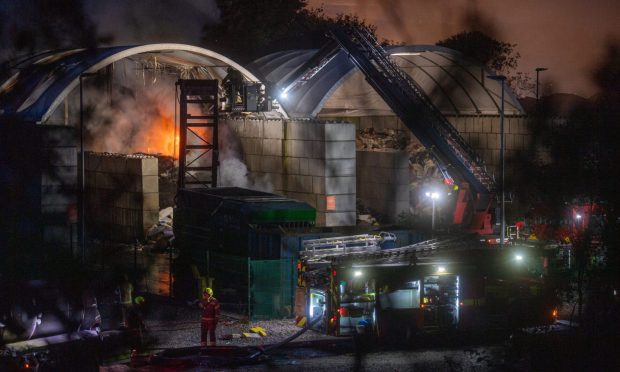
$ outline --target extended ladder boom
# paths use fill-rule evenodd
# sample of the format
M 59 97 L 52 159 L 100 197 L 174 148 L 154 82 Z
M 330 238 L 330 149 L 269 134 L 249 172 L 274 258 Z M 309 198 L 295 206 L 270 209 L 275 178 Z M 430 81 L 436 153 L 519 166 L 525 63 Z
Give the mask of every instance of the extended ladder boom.
M 381 243 L 388 241 L 396 241 L 395 235 L 391 233 L 382 232 L 379 234 L 366 234 L 349 236 L 325 238 L 303 241 L 304 250 L 300 252 L 300 255 L 308 259 L 312 257 L 323 257 L 346 254 L 356 252 L 371 252 L 381 250 Z
M 300 252 L 300 257 L 308 263 L 318 263 L 353 262 L 358 264 L 371 261 L 394 262 L 409 262 L 413 259 L 434 254 L 466 249 L 470 249 L 474 247 L 479 248 L 480 244 L 478 240 L 461 237 L 441 240 L 435 239 L 429 240 L 397 248 L 383 249 L 377 249 L 373 246 L 363 247 L 359 246 L 354 249 L 347 250 L 339 249 L 304 250 Z
M 330 31 L 331 35 L 349 55 L 350 59 L 364 74 L 369 83 L 399 117 L 403 122 L 432 153 L 438 161 L 440 169 L 447 179 L 451 179 L 449 172 L 455 168 L 472 187 L 475 192 L 482 194 L 492 194 L 495 189 L 495 183 L 491 176 L 487 173 L 481 160 L 455 129 L 434 105 L 423 91 L 410 76 L 401 70 L 388 56 L 367 28 L 352 27 L 346 28 L 338 27 Z

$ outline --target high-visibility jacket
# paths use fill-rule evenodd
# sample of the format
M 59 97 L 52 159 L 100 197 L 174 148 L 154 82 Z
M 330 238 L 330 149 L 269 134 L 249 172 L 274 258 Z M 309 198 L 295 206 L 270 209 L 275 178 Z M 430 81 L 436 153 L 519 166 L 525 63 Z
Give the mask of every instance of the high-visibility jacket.
M 220 314 L 220 305 L 216 298 L 212 296 L 201 300 L 200 306 L 202 309 L 202 320 L 213 319 L 218 319 Z

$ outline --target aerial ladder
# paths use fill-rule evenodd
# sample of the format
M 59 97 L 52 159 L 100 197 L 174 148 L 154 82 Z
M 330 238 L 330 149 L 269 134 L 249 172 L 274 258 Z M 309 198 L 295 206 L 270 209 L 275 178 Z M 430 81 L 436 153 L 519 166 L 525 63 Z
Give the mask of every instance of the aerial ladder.
M 481 234 L 492 234 L 490 207 L 495 198 L 496 185 L 492 176 L 487 172 L 482 160 L 466 142 L 448 120 L 444 117 L 414 80 L 394 63 L 369 30 L 362 27 L 334 27 L 329 34 L 331 40 L 302 66 L 291 74 L 280 85 L 284 94 L 306 83 L 341 50 L 347 53 L 348 57 L 365 76 L 368 82 L 402 121 L 431 153 L 447 184 L 455 183 L 454 173 L 461 187 L 458 193 L 453 222 L 458 225 L 469 224 L 467 230 Z M 465 220 L 467 206 L 472 205 L 470 222 Z
M 385 240 L 395 240 L 395 236 L 390 233 L 381 233 L 387 235 L 362 235 L 338 238 L 327 238 L 305 241 L 303 249 L 299 253 L 300 259 L 308 264 L 354 262 L 359 263 L 363 262 L 388 263 L 392 264 L 400 262 L 410 263 L 423 257 L 441 253 L 446 253 L 460 250 L 483 247 L 478 240 L 461 236 L 444 239 L 432 239 L 405 246 L 385 249 L 381 249 L 380 243 Z M 348 240 L 348 244 L 342 242 Z M 367 244 L 362 244 L 364 240 Z
M 382 232 L 378 234 L 366 234 L 337 237 L 330 237 L 303 241 L 303 249 L 302 253 L 305 258 L 310 258 L 315 256 L 320 257 L 335 255 L 339 255 L 357 252 L 374 252 L 382 249 L 382 245 L 387 242 L 396 242 L 396 236 L 392 233 L 386 232 Z

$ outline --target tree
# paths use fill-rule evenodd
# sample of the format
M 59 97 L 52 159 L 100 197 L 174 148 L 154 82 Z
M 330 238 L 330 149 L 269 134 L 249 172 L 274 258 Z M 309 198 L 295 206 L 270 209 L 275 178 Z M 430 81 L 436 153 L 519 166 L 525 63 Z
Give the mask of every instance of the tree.
M 221 13 L 219 24 L 205 26 L 203 42 L 206 47 L 216 50 L 242 63 L 248 63 L 257 58 L 276 51 L 291 49 L 321 48 L 327 40 L 326 31 L 334 25 L 368 27 L 374 35 L 376 28 L 353 15 L 340 14 L 333 18 L 325 15 L 322 8 L 308 8 L 307 0 L 216 0 Z
M 517 44 L 511 44 L 497 40 L 479 31 L 464 31 L 438 42 L 437 41 L 436 45 L 445 47 L 459 51 L 465 56 L 486 66 L 491 69 L 507 76 L 507 84 L 521 97 L 534 93 L 535 89 L 535 85 L 532 78 L 528 73 L 518 72 L 515 71 L 517 67 L 520 55 L 515 49 Z
M 445 47 L 459 51 L 464 55 L 492 69 L 506 74 L 516 69 L 520 55 L 519 53 L 515 51 L 516 44 L 511 44 L 496 40 L 481 32 L 477 31 L 464 31 L 438 42 L 437 41 L 436 45 Z
M 545 100 L 540 111 L 533 119 L 538 131 L 535 137 L 538 146 L 547 152 L 548 160 L 532 164 L 530 182 L 536 186 L 541 199 L 557 210 L 557 219 L 566 218 L 559 213 L 566 204 L 573 205 L 580 204 L 601 206 L 602 213 L 596 219 L 590 218 L 590 223 L 571 237 L 575 259 L 574 274 L 575 290 L 578 304 L 577 313 L 585 330 L 597 332 L 601 335 L 618 335 L 620 310 L 611 292 L 620 285 L 618 270 L 620 266 L 620 199 L 618 191 L 620 148 L 620 127 L 617 122 L 620 117 L 620 70 L 620 43 L 612 43 L 608 47 L 603 59 L 592 75 L 600 91 L 593 99 L 575 107 L 565 118 L 558 118 L 553 112 L 551 100 Z M 587 304 L 582 317 L 581 304 Z

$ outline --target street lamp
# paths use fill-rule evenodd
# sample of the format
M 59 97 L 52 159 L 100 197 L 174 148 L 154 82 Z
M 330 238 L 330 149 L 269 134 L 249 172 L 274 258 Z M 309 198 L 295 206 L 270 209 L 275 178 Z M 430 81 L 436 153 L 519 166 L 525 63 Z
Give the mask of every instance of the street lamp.
M 506 76 L 502 75 L 492 75 L 487 77 L 501 83 L 501 98 L 500 121 L 500 157 L 501 179 L 500 191 L 501 193 L 501 222 L 500 245 L 503 248 L 505 240 L 505 166 L 505 141 L 504 118 L 504 97 Z
M 439 193 L 437 192 L 426 192 L 425 195 L 431 199 L 432 203 L 432 209 L 431 228 L 431 233 L 434 234 L 435 224 L 435 201 L 440 198 L 439 197 Z

